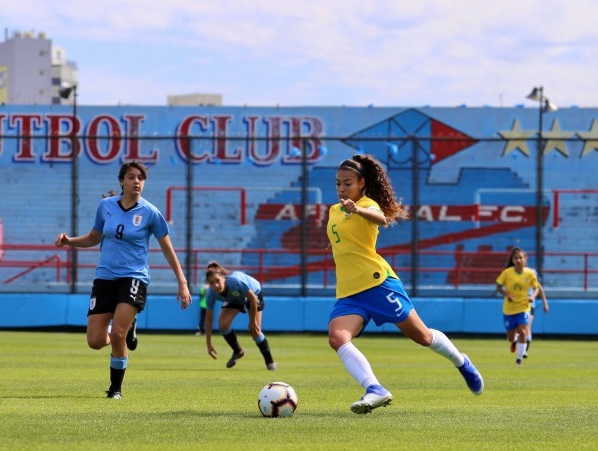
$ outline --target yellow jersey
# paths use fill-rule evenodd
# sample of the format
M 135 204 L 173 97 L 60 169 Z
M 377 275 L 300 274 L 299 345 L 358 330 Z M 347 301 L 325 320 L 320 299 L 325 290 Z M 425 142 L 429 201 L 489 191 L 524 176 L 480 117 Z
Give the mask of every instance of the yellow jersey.
M 504 297 L 503 306 L 503 313 L 506 315 L 512 315 L 524 312 L 530 311 L 531 307 L 528 296 L 531 288 L 534 289 L 538 287 L 538 281 L 535 272 L 529 268 L 525 267 L 521 273 L 517 273 L 514 267 L 508 267 L 501 272 L 496 281 L 497 285 L 503 286 L 513 297 L 513 301 L 509 301 L 508 297 Z
M 327 235 L 332 247 L 333 256 L 336 267 L 336 297 L 341 298 L 349 296 L 379 285 L 389 276 L 398 278 L 386 260 L 376 252 L 376 244 L 379 231 L 378 225 L 365 219 L 357 214 L 346 214 L 342 208 L 342 204 L 338 203 L 330 207 L 327 229 Z M 380 211 L 379 204 L 366 196 L 364 196 L 355 204 L 362 208 L 373 208 Z

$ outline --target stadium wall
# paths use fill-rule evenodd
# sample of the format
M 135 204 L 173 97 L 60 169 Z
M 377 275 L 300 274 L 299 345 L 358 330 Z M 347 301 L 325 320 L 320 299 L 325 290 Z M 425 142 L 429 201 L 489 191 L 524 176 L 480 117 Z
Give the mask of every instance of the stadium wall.
M 539 134 L 538 108 L 364 107 L 236 107 L 80 106 L 75 117 L 69 105 L 0 105 L 0 216 L 3 232 L 0 267 L 0 292 L 86 293 L 94 278 L 98 247 L 77 252 L 77 278 L 69 277 L 70 249 L 52 246 L 59 231 L 85 233 L 91 228 L 102 193 L 119 188 L 117 176 L 121 163 L 138 157 L 152 168 L 143 195 L 164 214 L 169 223 L 171 239 L 195 293 L 203 270 L 210 260 L 254 274 L 272 295 L 287 295 L 292 287 L 333 288 L 336 284 L 332 261 L 325 252 L 328 207 L 338 202 L 334 179 L 339 163 L 358 152 L 372 154 L 381 161 L 413 220 L 379 232 L 377 245 L 405 283 L 421 295 L 426 288 L 443 290 L 445 296 L 480 296 L 472 290 L 494 290 L 496 278 L 512 246 L 518 245 L 529 252 L 529 265 L 541 270 L 542 282 L 553 298 L 598 296 L 598 108 L 563 108 L 547 114 Z M 176 282 L 154 239 L 148 261 L 152 268 L 152 293 L 163 296 L 176 291 Z M 543 192 L 538 193 L 538 162 L 542 161 Z M 71 166 L 74 141 L 79 149 L 76 170 Z M 73 197 L 72 186 L 79 188 Z
M 0 329 L 29 329 L 55 327 L 85 327 L 89 295 L 47 294 L 0 294 Z M 502 319 L 502 300 L 498 298 L 414 298 L 413 302 L 419 314 L 428 326 L 450 333 L 469 334 L 504 334 Z M 262 326 L 266 332 L 326 332 L 328 317 L 334 302 L 333 298 L 325 297 L 300 298 L 294 297 L 267 297 Z M 556 335 L 598 335 L 598 300 L 550 299 L 550 311 L 547 315 L 538 307 L 534 323 L 534 333 Z M 170 296 L 149 295 L 146 309 L 138 316 L 138 328 L 142 330 L 161 331 L 196 331 L 199 314 L 197 301 L 186 310 L 182 310 L 177 302 Z M 372 322 L 365 331 L 370 332 L 393 332 L 397 329 L 392 325 L 385 325 L 378 329 Z M 233 325 L 238 330 L 247 330 L 247 315 L 238 315 Z

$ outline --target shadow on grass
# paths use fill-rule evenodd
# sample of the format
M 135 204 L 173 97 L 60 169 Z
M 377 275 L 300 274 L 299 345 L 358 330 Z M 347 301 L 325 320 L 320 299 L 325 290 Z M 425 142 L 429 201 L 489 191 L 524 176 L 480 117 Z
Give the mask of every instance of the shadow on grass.
M 61 394 L 49 395 L 22 395 L 24 394 L 16 395 L 0 395 L 0 399 L 71 399 L 75 398 L 78 399 L 96 399 L 99 397 L 96 395 L 85 395 L 74 393 L 59 393 Z

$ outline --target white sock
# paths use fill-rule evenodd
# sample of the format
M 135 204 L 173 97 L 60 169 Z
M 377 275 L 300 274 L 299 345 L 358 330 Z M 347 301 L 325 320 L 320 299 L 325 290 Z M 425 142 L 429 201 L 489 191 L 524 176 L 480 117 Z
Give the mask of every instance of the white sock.
M 336 352 L 347 370 L 351 375 L 362 387 L 366 388 L 373 384 L 380 385 L 366 357 L 354 346 L 352 342 L 348 342 L 341 346 Z
M 518 341 L 517 346 L 517 359 L 521 360 L 526 350 L 527 344 L 525 343 L 519 343 Z
M 463 356 L 445 334 L 439 331 L 434 329 L 430 329 L 433 335 L 432 342 L 429 347 L 430 349 L 439 354 L 450 360 L 456 367 L 460 367 L 466 362 Z
M 513 342 L 517 342 L 518 340 L 519 335 L 520 334 L 516 333 L 513 339 Z

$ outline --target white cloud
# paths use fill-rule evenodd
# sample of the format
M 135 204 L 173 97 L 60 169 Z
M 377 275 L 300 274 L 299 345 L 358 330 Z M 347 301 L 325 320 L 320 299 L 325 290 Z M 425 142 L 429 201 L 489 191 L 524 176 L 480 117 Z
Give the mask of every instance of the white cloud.
M 543 84 L 551 97 L 561 105 L 597 106 L 598 92 L 593 77 L 598 65 L 598 37 L 594 29 L 598 6 L 591 0 L 507 0 L 499 2 L 436 0 L 371 0 L 279 0 L 229 1 L 185 0 L 105 0 L 101 2 L 85 0 L 22 0 L 3 5 L 0 18 L 18 30 L 44 31 L 78 63 L 81 81 L 80 102 L 92 104 L 133 103 L 163 105 L 168 94 L 195 92 L 222 93 L 226 104 L 241 105 L 417 105 L 511 105 L 523 103 L 525 95 L 534 85 Z

